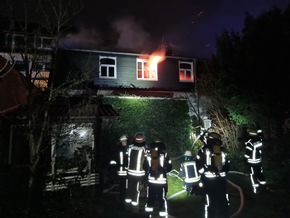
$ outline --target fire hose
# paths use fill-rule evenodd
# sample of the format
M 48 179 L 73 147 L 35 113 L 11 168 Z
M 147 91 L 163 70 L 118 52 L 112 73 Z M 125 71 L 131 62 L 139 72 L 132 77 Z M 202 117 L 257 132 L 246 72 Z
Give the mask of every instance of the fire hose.
M 229 217 L 232 218 L 233 218 L 237 216 L 242 210 L 244 206 L 244 195 L 241 187 L 237 185 L 231 181 L 227 179 L 227 182 L 235 188 L 238 189 L 240 196 L 240 205 L 236 212 Z M 179 174 L 178 171 L 174 170 L 173 170 L 167 174 L 170 176 L 173 176 L 181 180 L 183 180 L 177 175 Z M 175 197 L 180 194 L 184 193 L 185 191 L 186 190 L 179 191 L 181 192 L 176 193 L 168 198 L 168 200 L 169 200 Z M 229 173 L 234 173 L 243 174 L 243 173 L 235 171 L 229 171 Z
M 238 189 L 240 196 L 240 205 L 238 209 L 235 213 L 230 216 L 231 218 L 235 217 L 242 211 L 244 204 L 244 197 L 243 192 L 240 186 L 237 185 L 231 181 L 227 179 L 227 182 L 234 187 Z

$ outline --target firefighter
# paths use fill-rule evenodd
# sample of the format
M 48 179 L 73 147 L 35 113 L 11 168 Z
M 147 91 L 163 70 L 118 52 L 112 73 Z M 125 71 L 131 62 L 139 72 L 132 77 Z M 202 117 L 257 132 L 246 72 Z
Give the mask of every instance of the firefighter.
M 184 159 L 180 167 L 180 175 L 183 180 L 183 188 L 187 190 L 188 195 L 193 195 L 191 194 L 195 193 L 197 194 L 197 190 L 199 186 L 200 176 L 197 171 L 196 162 L 193 158 L 191 151 L 187 150 L 184 154 Z
M 245 143 L 245 155 L 246 162 L 250 170 L 250 176 L 253 189 L 253 192 L 256 193 L 265 187 L 266 181 L 264 177 L 262 165 L 262 155 L 263 139 L 263 135 L 262 130 L 258 129 L 257 131 L 248 131 L 248 138 L 246 142 Z
M 205 196 L 205 217 L 208 218 L 217 218 L 215 217 L 229 218 L 229 201 L 227 191 L 227 181 L 226 176 L 229 169 L 229 161 L 227 158 L 227 153 L 223 150 L 221 137 L 218 133 L 210 132 L 205 136 L 207 140 L 203 140 L 204 145 L 198 152 L 196 159 L 197 168 L 199 173 L 201 177 L 201 181 L 200 183 L 203 187 L 203 192 Z
M 128 150 L 128 163 L 127 168 L 126 191 L 125 202 L 128 210 L 128 206 L 130 205 L 134 208 L 131 210 L 135 211 L 138 210 L 139 206 L 139 202 L 140 192 L 141 186 L 139 185 L 143 184 L 145 177 L 144 163 L 146 151 L 145 147 L 146 147 L 145 137 L 143 133 L 139 132 L 137 132 L 134 137 L 133 144 L 129 145 Z
M 147 178 L 148 183 L 147 190 L 147 201 L 145 207 L 145 211 L 149 214 L 153 213 L 156 200 L 158 204 L 158 213 L 160 217 L 167 217 L 168 215 L 167 201 L 166 197 L 168 189 L 167 178 L 167 173 L 172 170 L 172 164 L 169 156 L 166 151 L 166 147 L 164 143 L 158 140 L 150 144 L 145 167 Z
M 120 194 L 119 196 L 121 201 L 124 202 L 125 198 L 126 186 L 127 173 L 128 157 L 128 136 L 125 134 L 124 134 L 120 136 L 116 154 L 115 158 L 109 163 L 112 165 L 116 165 L 117 169 L 117 173 L 119 182 L 119 188 Z

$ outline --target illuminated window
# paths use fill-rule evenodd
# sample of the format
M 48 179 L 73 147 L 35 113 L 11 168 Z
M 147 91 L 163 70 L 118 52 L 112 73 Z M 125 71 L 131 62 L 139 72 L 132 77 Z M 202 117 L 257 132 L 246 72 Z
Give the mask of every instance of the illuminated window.
M 48 87 L 48 83 L 50 72 L 49 63 L 39 63 L 35 65 L 33 69 L 31 69 L 29 68 L 28 72 L 30 73 L 31 81 L 34 85 L 42 90 L 46 90 Z M 14 67 L 16 69 L 25 76 L 26 76 L 27 71 L 26 66 L 23 61 L 16 61 Z M 30 64 L 29 67 L 31 66 Z
M 52 148 L 52 154 L 56 155 L 56 157 L 64 157 L 69 159 L 74 157 L 78 152 L 80 152 L 83 147 L 89 147 L 89 149 L 92 145 L 92 137 L 93 133 L 92 131 L 91 124 L 88 124 L 80 126 L 79 126 L 71 124 L 69 125 L 64 125 L 62 130 L 60 130 L 60 133 L 58 137 L 53 139 L 54 141 L 55 139 L 55 144 Z
M 32 76 L 32 81 L 34 85 L 42 90 L 46 90 L 48 87 L 48 83 L 50 72 L 47 68 L 46 70 L 44 66 L 43 69 L 39 70 L 32 71 L 31 78 Z
M 158 80 L 158 76 L 157 63 L 154 63 L 148 64 L 148 60 L 142 59 L 137 59 L 137 79 L 140 80 L 152 80 L 156 81 Z
M 100 56 L 99 74 L 99 77 L 102 78 L 106 78 L 113 79 L 117 78 L 116 71 L 116 57 Z
M 180 82 L 193 82 L 194 80 L 193 63 L 194 62 L 179 61 L 179 78 Z

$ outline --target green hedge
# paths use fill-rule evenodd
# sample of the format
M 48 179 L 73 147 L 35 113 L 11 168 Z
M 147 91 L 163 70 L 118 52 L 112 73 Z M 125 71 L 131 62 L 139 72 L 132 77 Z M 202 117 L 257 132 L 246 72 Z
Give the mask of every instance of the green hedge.
M 143 132 L 145 135 L 147 144 L 149 144 L 158 138 L 162 141 L 166 143 L 168 151 L 173 155 L 181 155 L 185 150 L 190 148 L 192 144 L 192 140 L 190 138 L 190 134 L 192 131 L 192 126 L 191 119 L 188 113 L 189 111 L 188 105 L 186 100 L 160 99 L 155 99 L 143 97 L 134 97 L 129 98 L 103 98 L 103 104 L 112 104 L 119 113 L 120 115 L 118 119 L 106 120 L 103 124 L 103 135 L 105 138 L 106 143 L 114 144 L 118 140 L 119 136 L 125 133 L 129 135 L 129 142 L 131 142 L 136 132 Z

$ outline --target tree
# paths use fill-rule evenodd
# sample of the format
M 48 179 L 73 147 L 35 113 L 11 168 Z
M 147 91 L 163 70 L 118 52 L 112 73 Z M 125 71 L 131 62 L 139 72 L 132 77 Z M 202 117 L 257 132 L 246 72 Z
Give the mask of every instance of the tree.
M 290 91 L 288 84 L 290 78 L 287 72 L 289 68 L 287 61 L 290 55 L 285 51 L 290 49 L 290 30 L 289 26 L 290 12 L 290 5 L 283 11 L 276 6 L 256 17 L 246 14 L 246 18 L 244 23 L 244 27 L 241 33 L 225 30 L 216 38 L 217 53 L 209 59 L 205 61 L 205 68 L 202 73 L 206 82 L 202 83 L 203 79 L 198 81 L 203 90 L 207 90 L 207 95 L 213 99 L 215 103 L 209 112 L 212 114 L 214 126 L 221 131 L 226 139 L 226 143 L 231 142 L 227 146 L 230 156 L 236 156 L 231 160 L 238 160 L 237 165 L 242 162 L 242 153 L 239 138 L 243 136 L 244 127 L 257 127 L 262 128 L 269 143 L 274 143 L 274 138 L 278 136 L 279 141 L 276 146 L 271 145 L 271 151 L 268 155 L 273 157 L 284 158 L 282 154 L 278 154 L 279 150 L 283 151 L 289 146 L 285 143 L 287 136 L 287 131 L 283 131 L 283 126 L 290 106 L 286 96 L 288 96 Z
M 11 47 L 7 54 L 14 66 L 20 59 L 22 63 L 21 72 L 24 74 L 26 91 L 26 109 L 22 117 L 24 128 L 24 132 L 29 152 L 29 160 L 27 164 L 24 168 L 28 171 L 28 177 L 27 184 L 28 190 L 27 211 L 29 217 L 35 208 L 33 204 L 39 200 L 35 199 L 39 196 L 39 188 L 42 188 L 44 182 L 41 168 L 43 163 L 42 158 L 46 156 L 50 151 L 48 148 L 52 124 L 49 115 L 49 108 L 61 97 L 66 96 L 67 92 L 74 87 L 78 87 L 86 81 L 89 73 L 78 79 L 75 78 L 67 82 L 66 86 L 54 87 L 54 77 L 57 64 L 59 49 L 61 46 L 62 38 L 66 32 L 72 28 L 72 20 L 74 16 L 81 12 L 84 5 L 84 0 L 75 1 L 73 0 L 66 1 L 50 0 L 32 0 L 20 1 L 7 0 L 5 5 L 10 13 L 5 14 L 11 19 L 10 31 L 16 31 L 12 28 L 17 26 L 22 38 L 19 47 Z M 45 90 L 41 95 L 36 97 L 33 92 L 35 85 L 39 85 L 36 81 L 41 81 L 45 83 Z M 44 49 L 39 49 L 38 42 L 44 38 L 49 39 L 52 44 Z M 42 68 L 39 68 L 39 63 L 44 63 L 48 65 L 50 69 L 50 73 L 43 74 Z M 41 182 L 37 181 L 41 178 Z
M 270 131 L 281 132 L 281 127 L 285 117 L 285 113 L 289 108 L 289 103 L 285 100 L 290 91 L 288 87 L 289 77 L 287 72 L 288 68 L 287 60 L 289 55 L 285 50 L 289 50 L 290 43 L 289 36 L 289 28 L 290 6 L 284 11 L 274 6 L 271 10 L 263 13 L 255 18 L 247 13 L 244 26 L 242 33 L 224 31 L 216 40 L 217 53 L 209 63 L 211 72 L 215 79 L 214 89 L 219 94 L 227 109 L 231 118 L 239 125 L 251 125 L 258 123 Z

